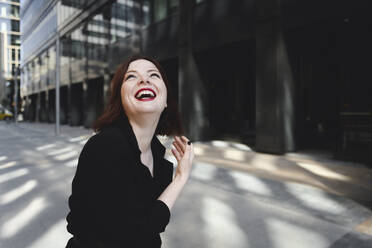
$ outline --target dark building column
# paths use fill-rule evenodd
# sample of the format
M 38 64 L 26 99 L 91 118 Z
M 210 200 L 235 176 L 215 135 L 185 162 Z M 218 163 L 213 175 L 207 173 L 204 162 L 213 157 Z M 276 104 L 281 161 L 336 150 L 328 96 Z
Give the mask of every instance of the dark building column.
M 178 79 L 179 84 L 178 91 L 179 106 L 181 113 L 182 122 L 184 126 L 186 134 L 193 140 L 202 140 L 208 137 L 207 131 L 209 126 L 208 101 L 208 96 L 200 76 L 193 52 L 192 39 L 192 1 L 186 0 L 180 0 L 179 28 L 178 43 L 179 67 Z
M 103 103 L 102 110 L 108 105 L 110 94 L 110 89 L 111 79 L 110 70 L 108 66 L 109 62 L 107 61 L 109 60 L 110 48 L 111 31 L 112 29 L 111 25 L 112 21 L 112 12 L 111 14 L 112 6 L 110 5 L 106 7 L 103 15 L 105 22 L 107 26 L 107 31 L 106 35 L 107 39 L 106 41 L 105 48 L 104 61 L 106 65 L 103 69 Z M 143 0 L 138 2 L 140 3 L 141 9 L 142 10 L 143 10 Z M 141 37 L 140 35 L 140 44 L 142 44 Z M 141 17 L 140 21 L 141 20 L 143 20 L 142 15 Z M 138 29 L 138 32 L 141 36 L 141 31 L 140 33 Z M 141 16 L 142 14 L 141 10 L 140 14 Z
M 48 119 L 50 123 L 55 123 L 55 89 L 49 89 L 48 92 Z
M 256 38 L 256 150 L 265 152 L 276 153 L 283 153 L 295 150 L 294 123 L 294 84 L 282 28 L 280 14 L 279 2 L 272 0 L 257 1 Z
M 82 83 L 77 83 L 69 85 L 69 112 L 70 116 L 69 121 L 69 125 L 73 126 L 77 126 L 82 124 L 83 106 L 83 97 L 82 99 L 83 93 L 83 88 Z
M 30 113 L 29 115 L 30 109 L 30 103 L 29 96 L 27 93 L 25 103 L 24 115 L 24 119 L 27 121 L 31 120 L 30 119 Z
M 49 83 L 50 85 L 48 69 L 49 61 L 49 57 L 48 50 L 44 59 L 45 59 L 45 63 L 47 67 L 47 73 L 45 81 L 46 79 L 45 101 L 46 120 L 49 124 L 50 123 L 49 114 L 50 109 L 48 108 L 50 107 L 49 100 Z
M 45 91 L 41 91 L 42 89 L 41 84 L 42 86 L 42 67 L 43 61 L 41 55 L 38 60 L 39 67 L 38 65 L 40 78 L 39 83 L 39 87 L 40 93 L 39 91 L 40 103 L 39 122 L 45 122 L 47 121 L 46 104 L 46 100 L 45 102 L 46 97 L 46 93 Z
M 40 122 L 46 122 L 47 120 L 46 103 L 46 92 L 44 91 L 45 92 L 41 92 L 39 96 L 40 96 Z
M 88 90 L 88 79 L 84 79 L 82 83 L 82 87 L 83 93 L 82 91 L 83 105 L 83 124 L 84 126 L 89 128 L 90 123 L 89 125 L 90 120 L 88 120 L 88 109 L 89 105 Z
M 111 93 L 110 91 L 111 77 L 108 71 L 109 70 L 105 70 L 105 72 L 103 76 L 103 109 L 108 105 L 109 99 Z
M 68 104 L 68 94 L 69 94 L 68 90 L 68 86 L 65 85 L 60 87 L 60 124 L 68 124 L 69 113 Z
M 39 79 L 37 83 L 38 85 L 37 101 L 36 119 L 37 122 L 42 122 L 42 108 L 41 91 L 41 61 L 40 56 L 35 63 L 39 64 L 38 65 L 37 69 L 38 67 L 39 71 L 38 69 Z M 34 70 L 36 66 L 37 65 L 35 65 Z
M 46 121 L 49 123 L 50 122 L 49 117 L 49 90 L 47 86 L 45 93 L 45 101 Z
M 41 120 L 41 97 L 40 90 L 36 95 L 36 122 L 40 122 Z
M 86 86 L 84 90 L 84 112 L 85 116 L 84 121 L 84 126 L 87 128 L 91 128 L 94 122 L 98 117 L 102 110 L 103 100 L 103 79 L 101 78 L 97 78 L 99 79 L 94 79 L 87 81 Z
M 30 96 L 31 100 L 29 111 L 30 120 L 29 118 L 29 120 L 33 122 L 36 120 L 36 111 L 37 105 L 36 107 L 37 103 L 36 105 L 37 99 L 37 94 L 33 94 Z

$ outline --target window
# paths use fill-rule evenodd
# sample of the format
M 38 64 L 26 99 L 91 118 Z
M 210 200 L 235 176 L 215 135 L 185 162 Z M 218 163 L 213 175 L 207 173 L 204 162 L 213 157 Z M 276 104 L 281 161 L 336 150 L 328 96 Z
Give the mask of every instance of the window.
M 169 9 L 170 14 L 172 14 L 178 11 L 179 5 L 179 0 L 168 0 L 170 1 L 169 5 L 170 3 L 170 11 Z
M 161 20 L 165 18 L 167 13 L 167 1 L 165 0 L 155 0 L 154 3 L 154 20 L 155 22 Z
M 11 8 L 11 16 L 14 17 L 19 18 L 19 6 L 12 5 Z
M 20 30 L 19 25 L 19 21 L 13 20 L 11 20 L 11 31 L 19 32 Z
M 62 0 L 62 5 L 67 6 L 78 8 L 83 8 L 85 3 L 83 2 L 85 1 L 71 0 Z
M 7 13 L 6 15 L 7 10 L 6 12 L 6 6 L 2 6 L 1 9 L 1 16 L 6 17 Z
M 7 32 L 7 24 L 5 22 L 1 22 L 1 31 L 5 32 L 6 30 Z
M 142 10 L 143 17 L 144 19 L 143 18 L 144 25 L 149 25 L 150 23 L 150 12 L 149 14 L 150 4 L 148 0 L 147 1 L 143 1 Z
M 10 65 L 12 66 L 11 69 L 12 67 L 12 71 L 11 71 L 14 76 L 16 76 L 14 75 L 18 72 L 17 71 L 18 66 L 15 64 Z
M 10 39 L 8 39 L 8 44 L 13 45 L 20 45 L 20 36 L 18 35 L 12 35 L 14 34 L 8 36 L 10 36 Z

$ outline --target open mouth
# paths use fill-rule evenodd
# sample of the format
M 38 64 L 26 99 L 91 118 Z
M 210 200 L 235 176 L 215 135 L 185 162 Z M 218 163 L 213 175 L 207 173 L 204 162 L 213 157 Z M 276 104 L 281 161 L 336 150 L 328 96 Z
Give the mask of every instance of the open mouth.
M 156 95 L 154 91 L 150 88 L 142 88 L 136 92 L 135 97 L 137 100 L 144 101 L 150 101 L 154 99 L 155 99 Z

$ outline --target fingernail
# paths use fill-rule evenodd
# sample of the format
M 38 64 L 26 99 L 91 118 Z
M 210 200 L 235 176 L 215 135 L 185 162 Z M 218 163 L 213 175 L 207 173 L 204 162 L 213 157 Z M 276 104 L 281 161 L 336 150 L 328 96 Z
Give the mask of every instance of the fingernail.
M 191 143 L 191 141 L 188 141 L 187 144 L 190 145 Z

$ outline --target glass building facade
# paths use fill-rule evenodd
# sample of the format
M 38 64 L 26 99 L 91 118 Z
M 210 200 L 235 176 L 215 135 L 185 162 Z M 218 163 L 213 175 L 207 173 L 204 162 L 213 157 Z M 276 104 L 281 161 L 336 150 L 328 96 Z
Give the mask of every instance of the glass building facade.
M 370 85 L 371 76 L 362 60 L 368 61 L 371 50 L 371 35 L 368 29 L 369 21 L 364 2 L 356 3 L 352 7 L 340 0 L 336 10 L 332 1 L 313 1 L 305 3 L 292 0 L 283 1 L 171 0 L 26 0 L 21 2 L 21 94 L 25 104 L 25 116 L 27 120 L 54 122 L 56 72 L 60 71 L 61 119 L 62 124 L 90 126 L 101 112 L 109 94 L 109 84 L 117 65 L 134 53 L 140 53 L 155 57 L 162 63 L 172 84 L 172 89 L 178 101 L 187 132 L 193 140 L 214 139 L 229 139 L 242 141 L 261 151 L 280 153 L 305 148 L 344 150 L 343 144 L 349 142 L 358 132 L 368 136 L 372 131 L 367 127 L 372 125 Z M 360 131 L 357 127 L 361 121 L 367 128 Z M 17 57 L 17 51 L 6 56 Z M 55 49 L 57 38 L 61 47 Z M 352 113 L 363 113 L 358 118 L 352 119 L 358 115 Z
M 102 95 L 103 80 L 108 80 L 114 70 L 113 65 L 119 63 L 124 58 L 113 56 L 118 55 L 127 49 L 128 54 L 138 50 L 140 45 L 138 39 L 138 32 L 149 20 L 149 5 L 147 1 L 129 1 L 125 0 L 109 1 L 94 1 L 66 0 L 58 1 L 48 0 L 34 1 L 23 1 L 21 5 L 22 31 L 22 80 L 21 91 L 22 97 L 26 99 L 26 119 L 41 121 L 54 121 L 54 102 L 57 58 L 59 62 L 61 93 L 61 122 L 76 125 L 83 124 L 85 120 L 89 119 L 87 125 L 91 124 L 92 120 L 96 117 L 102 106 L 90 107 L 82 99 L 92 99 L 92 95 Z M 60 42 L 60 55 L 56 54 L 56 42 L 58 35 Z M 85 115 L 82 110 L 83 106 L 90 108 L 90 113 Z M 122 47 L 122 41 L 129 42 L 131 46 L 127 48 Z
M 0 67 L 1 69 L 0 74 L 0 104 L 1 104 L 8 108 L 12 106 L 14 90 L 14 85 L 16 81 L 19 82 L 19 77 L 15 78 L 16 69 L 20 63 L 20 5 L 19 0 L 10 1 L 0 0 L 0 34 L 1 38 L 0 45 L 1 52 L 0 53 L 1 60 Z

